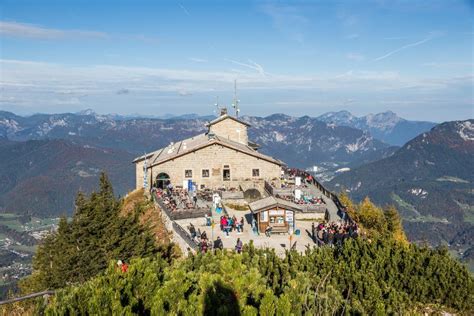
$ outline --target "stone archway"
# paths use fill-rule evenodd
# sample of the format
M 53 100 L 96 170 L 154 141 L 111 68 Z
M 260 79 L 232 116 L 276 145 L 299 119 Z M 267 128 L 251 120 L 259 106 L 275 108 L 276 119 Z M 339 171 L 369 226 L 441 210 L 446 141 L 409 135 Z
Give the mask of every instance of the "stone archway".
M 251 188 L 244 191 L 244 197 L 248 202 L 252 202 L 258 200 L 262 198 L 261 192 L 257 189 L 253 188 Z
M 163 172 L 162 172 L 158 174 L 156 178 L 156 182 L 155 183 L 157 188 L 162 189 L 166 188 L 167 186 L 170 182 L 170 178 L 168 174 Z

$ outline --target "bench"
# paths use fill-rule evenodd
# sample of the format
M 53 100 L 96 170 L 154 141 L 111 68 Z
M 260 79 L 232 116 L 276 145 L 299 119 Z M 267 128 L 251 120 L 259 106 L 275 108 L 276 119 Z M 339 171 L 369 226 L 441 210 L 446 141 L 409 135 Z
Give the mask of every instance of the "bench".
M 280 234 L 284 233 L 288 233 L 288 228 L 285 226 L 273 226 L 272 229 L 271 233 L 274 234 L 278 233 Z

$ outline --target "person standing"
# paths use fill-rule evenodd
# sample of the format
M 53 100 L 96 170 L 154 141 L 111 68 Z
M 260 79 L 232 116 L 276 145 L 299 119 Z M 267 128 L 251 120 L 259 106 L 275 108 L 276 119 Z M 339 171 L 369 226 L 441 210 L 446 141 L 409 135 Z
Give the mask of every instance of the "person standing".
M 223 243 L 221 238 L 220 237 L 219 235 L 216 240 L 214 242 L 214 249 L 218 249 L 222 250 L 223 248 Z
M 126 262 L 123 262 L 122 266 L 121 264 L 121 269 L 122 273 L 126 273 L 128 270 L 128 266 Z
M 196 207 L 197 205 L 197 195 L 196 191 L 193 191 L 192 195 L 193 199 L 194 206 Z
M 207 241 L 203 239 L 201 242 L 201 251 L 203 254 L 207 252 L 208 246 Z
M 236 244 L 235 248 L 236 252 L 240 254 L 242 252 L 243 244 L 241 240 L 239 239 L 241 238 L 238 238 Z

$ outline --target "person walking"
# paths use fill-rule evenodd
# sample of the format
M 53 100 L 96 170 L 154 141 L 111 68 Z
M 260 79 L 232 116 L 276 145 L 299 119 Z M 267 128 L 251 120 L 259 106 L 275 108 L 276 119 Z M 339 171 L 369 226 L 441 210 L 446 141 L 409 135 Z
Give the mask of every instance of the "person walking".
M 192 240 L 193 239 L 197 236 L 196 230 L 193 224 L 191 222 L 189 228 L 189 229 L 191 236 Z

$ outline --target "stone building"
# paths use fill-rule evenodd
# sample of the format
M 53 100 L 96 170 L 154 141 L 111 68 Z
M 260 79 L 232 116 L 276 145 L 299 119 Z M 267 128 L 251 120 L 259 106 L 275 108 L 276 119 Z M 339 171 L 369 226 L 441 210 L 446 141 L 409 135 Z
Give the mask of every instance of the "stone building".
M 159 149 L 151 153 L 137 158 L 133 161 L 136 166 L 136 187 L 141 189 L 144 185 L 144 172 L 147 172 L 147 187 L 164 187 L 169 182 L 174 186 L 180 186 L 187 187 L 190 180 L 198 189 L 211 188 L 240 188 L 244 182 L 263 185 L 263 181 L 279 181 L 284 163 L 271 157 L 257 152 L 258 145 L 249 141 L 247 130 L 251 125 L 235 117 L 223 113 L 219 117 L 207 124 L 208 129 L 206 133 L 173 143 L 164 148 Z

